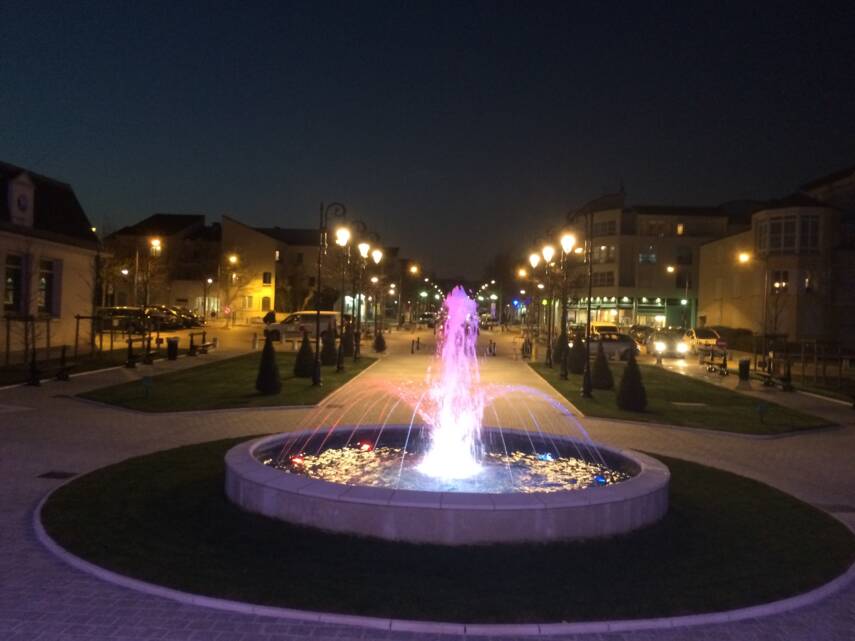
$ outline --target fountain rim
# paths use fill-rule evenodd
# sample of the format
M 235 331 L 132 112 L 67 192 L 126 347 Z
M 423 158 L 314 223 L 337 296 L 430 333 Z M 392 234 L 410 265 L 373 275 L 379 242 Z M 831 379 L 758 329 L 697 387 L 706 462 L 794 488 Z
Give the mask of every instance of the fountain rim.
M 342 503 L 407 508 L 454 510 L 540 510 L 552 508 L 578 507 L 629 500 L 658 491 L 670 482 L 670 472 L 664 464 L 654 458 L 632 450 L 620 449 L 597 443 L 584 443 L 578 439 L 560 434 L 532 432 L 521 429 L 484 426 L 483 432 L 499 431 L 521 435 L 531 434 L 568 444 L 580 443 L 595 450 L 628 460 L 638 467 L 638 472 L 621 482 L 604 486 L 536 493 L 515 492 L 483 493 L 400 489 L 362 485 L 348 485 L 286 472 L 264 464 L 256 455 L 259 450 L 296 438 L 307 437 L 318 433 L 316 429 L 277 433 L 239 444 L 226 452 L 225 463 L 228 471 L 241 478 L 276 492 L 328 500 Z M 350 425 L 333 428 L 334 432 L 349 432 L 380 427 L 376 425 L 355 426 Z M 384 431 L 408 429 L 408 426 L 390 425 L 383 427 Z

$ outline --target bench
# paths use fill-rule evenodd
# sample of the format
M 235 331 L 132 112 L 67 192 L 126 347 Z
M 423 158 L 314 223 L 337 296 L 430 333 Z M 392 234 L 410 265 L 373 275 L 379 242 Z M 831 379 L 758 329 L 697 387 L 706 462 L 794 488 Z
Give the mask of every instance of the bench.
M 215 342 L 206 340 L 206 331 L 194 332 L 189 333 L 190 343 L 188 350 L 188 356 L 196 356 L 200 353 L 203 354 L 207 354 L 209 349 L 215 346 Z M 195 337 L 201 336 L 201 343 L 197 344 L 195 342 Z
M 709 349 L 698 349 L 701 355 L 700 364 L 706 367 L 708 373 L 717 373 L 722 376 L 729 375 L 727 352 L 723 350 Z

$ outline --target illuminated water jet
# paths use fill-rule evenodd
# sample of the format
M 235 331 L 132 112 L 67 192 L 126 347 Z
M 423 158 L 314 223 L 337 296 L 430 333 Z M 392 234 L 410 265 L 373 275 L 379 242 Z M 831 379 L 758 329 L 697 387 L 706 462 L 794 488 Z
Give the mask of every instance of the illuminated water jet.
M 437 349 L 438 362 L 429 377 L 429 407 L 433 408 L 430 423 L 430 444 L 418 469 L 425 474 L 444 479 L 460 479 L 469 477 L 480 472 L 483 453 L 481 441 L 481 428 L 484 410 L 484 394 L 481 388 L 476 349 L 478 330 L 477 303 L 466 295 L 462 287 L 456 287 L 445 299 L 443 310 L 444 321 Z

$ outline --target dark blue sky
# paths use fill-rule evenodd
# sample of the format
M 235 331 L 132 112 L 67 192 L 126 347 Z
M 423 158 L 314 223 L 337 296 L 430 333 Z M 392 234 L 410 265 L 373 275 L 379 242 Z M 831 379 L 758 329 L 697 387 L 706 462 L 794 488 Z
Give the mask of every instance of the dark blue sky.
M 679 3 L 363 2 L 253 3 L 26 3 L 0 23 L 0 158 L 71 182 L 95 224 L 119 226 L 158 211 L 226 213 L 256 225 L 307 226 L 315 224 L 319 200 L 340 200 L 385 238 L 445 274 L 478 275 L 497 248 L 519 248 L 570 209 L 624 182 L 631 201 L 662 204 L 714 204 L 731 198 L 780 196 L 809 179 L 855 162 L 855 3 Z

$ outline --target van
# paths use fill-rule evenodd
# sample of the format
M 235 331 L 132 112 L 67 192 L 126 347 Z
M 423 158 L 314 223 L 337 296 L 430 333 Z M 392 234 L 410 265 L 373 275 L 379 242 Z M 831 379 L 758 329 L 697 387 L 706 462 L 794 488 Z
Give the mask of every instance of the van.
M 282 321 L 268 324 L 267 331 L 273 341 L 278 341 L 302 338 L 304 331 L 311 339 L 315 338 L 318 311 L 300 311 L 288 314 Z M 321 333 L 327 330 L 331 330 L 333 335 L 337 335 L 339 313 L 334 311 L 320 311 L 320 329 Z

